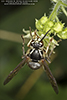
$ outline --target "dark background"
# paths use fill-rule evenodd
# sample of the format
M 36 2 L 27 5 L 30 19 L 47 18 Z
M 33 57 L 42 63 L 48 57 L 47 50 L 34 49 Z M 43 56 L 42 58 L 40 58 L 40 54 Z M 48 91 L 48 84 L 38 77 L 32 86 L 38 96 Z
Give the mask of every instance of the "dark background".
M 21 63 L 22 49 L 22 44 L 20 43 L 15 42 L 6 40 L 0 39 L 0 100 L 17 100 L 16 97 L 17 94 L 20 89 L 25 83 L 25 82 L 31 74 L 33 72 L 27 65 L 21 69 L 19 73 L 13 78 L 11 82 L 9 82 L 5 87 L 3 84 L 4 80 L 11 70 L 13 70 L 20 61 Z M 55 49 L 56 53 L 55 54 L 56 56 L 54 60 L 49 66 L 51 70 L 57 81 L 59 89 L 59 93 L 60 94 L 56 95 L 51 86 L 45 73 L 46 72 L 43 72 L 39 79 L 38 79 L 27 94 L 25 95 L 24 100 L 42 100 L 40 99 L 47 100 L 67 100 L 67 40 L 62 40 L 64 41 L 60 42 L 60 46 Z M 53 6 L 50 0 L 38 0 L 38 2 L 34 4 L 36 5 L 31 5 L 25 6 L 27 5 L 21 6 L 8 6 L 10 5 L 5 6 L 1 1 L 0 4 L 0 30 L 8 31 L 10 32 L 14 32 L 20 35 L 21 37 L 21 34 L 25 34 L 22 31 L 23 27 L 24 28 L 28 30 L 30 25 L 31 27 L 31 28 L 35 30 L 35 18 L 39 19 L 46 13 L 47 17 L 51 12 L 51 10 Z M 67 26 L 67 19 L 66 17 L 62 12 L 59 17 L 60 20 L 65 23 L 65 26 Z M 22 100 L 24 95 L 22 92 L 22 97 L 20 97 L 21 99 Z M 27 48 L 25 44 L 25 48 L 27 51 Z M 20 100 L 19 98 L 18 100 Z

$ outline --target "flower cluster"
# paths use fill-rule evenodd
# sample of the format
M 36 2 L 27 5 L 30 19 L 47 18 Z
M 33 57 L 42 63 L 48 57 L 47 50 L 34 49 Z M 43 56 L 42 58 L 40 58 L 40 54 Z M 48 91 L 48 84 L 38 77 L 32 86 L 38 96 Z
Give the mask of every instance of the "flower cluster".
M 54 21 L 56 20 L 52 21 L 54 20 L 49 20 L 49 19 L 46 15 L 45 13 L 44 16 L 39 19 L 40 20 L 35 19 L 36 21 L 35 20 L 35 24 L 37 31 L 37 33 L 40 37 L 41 39 L 46 33 L 46 32 L 50 30 L 51 28 L 51 30 L 47 35 L 43 41 L 44 43 L 45 48 L 47 48 L 48 44 L 49 43 L 50 43 L 49 46 L 50 44 L 49 49 L 51 51 L 53 51 L 56 46 L 59 46 L 58 42 L 60 41 L 58 41 L 53 37 L 57 37 L 56 36 L 60 38 L 61 39 L 67 39 L 67 28 L 64 27 L 64 23 L 63 23 L 59 21 Z M 25 34 L 26 33 L 28 34 L 23 37 L 25 38 L 30 38 L 30 31 L 25 31 L 24 29 Z M 32 31 L 32 36 L 34 32 L 35 31 Z

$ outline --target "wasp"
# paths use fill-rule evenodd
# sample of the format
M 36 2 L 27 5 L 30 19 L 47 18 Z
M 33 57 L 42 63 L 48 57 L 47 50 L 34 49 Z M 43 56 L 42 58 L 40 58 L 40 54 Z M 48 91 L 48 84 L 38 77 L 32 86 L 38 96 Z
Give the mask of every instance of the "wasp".
M 57 83 L 52 73 L 47 64 L 48 61 L 50 64 L 49 58 L 50 54 L 51 56 L 52 50 L 48 56 L 49 45 L 50 43 L 48 43 L 48 45 L 46 49 L 45 50 L 43 39 L 45 39 L 46 35 L 48 34 L 51 29 L 47 31 L 45 35 L 41 38 L 40 37 L 37 33 L 35 29 L 34 34 L 33 36 L 31 32 L 31 27 L 30 29 L 30 33 L 31 39 L 27 45 L 29 48 L 25 54 L 24 43 L 24 39 L 23 35 L 21 36 L 23 41 L 23 47 L 22 45 L 23 54 L 22 59 L 23 59 L 17 66 L 14 70 L 10 72 L 6 79 L 5 78 L 4 85 L 5 85 L 13 78 L 24 65 L 26 62 L 30 68 L 34 70 L 38 69 L 42 66 L 43 66 L 49 79 L 51 84 L 53 88 L 56 93 L 57 95 L 58 93 L 58 88 Z M 51 38 L 50 42 L 53 40 Z

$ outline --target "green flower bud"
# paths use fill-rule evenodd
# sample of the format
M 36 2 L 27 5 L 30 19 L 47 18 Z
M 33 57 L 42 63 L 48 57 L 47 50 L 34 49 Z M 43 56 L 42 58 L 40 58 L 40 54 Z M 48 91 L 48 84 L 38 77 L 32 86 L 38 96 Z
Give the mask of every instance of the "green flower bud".
M 44 16 L 40 19 L 40 23 L 44 25 L 48 19 L 46 16 Z
M 48 21 L 47 25 L 51 28 L 54 24 L 52 21 Z
M 36 20 L 35 25 L 38 30 L 41 30 L 43 27 L 41 23 L 40 24 L 40 20 L 34 19 Z
M 65 23 L 62 24 L 61 22 L 57 22 L 56 24 L 55 22 L 54 28 L 52 29 L 54 29 L 56 33 L 58 33 L 63 30 L 64 24 Z
M 62 32 L 58 33 L 57 36 L 62 39 L 67 39 L 67 28 L 65 28 Z

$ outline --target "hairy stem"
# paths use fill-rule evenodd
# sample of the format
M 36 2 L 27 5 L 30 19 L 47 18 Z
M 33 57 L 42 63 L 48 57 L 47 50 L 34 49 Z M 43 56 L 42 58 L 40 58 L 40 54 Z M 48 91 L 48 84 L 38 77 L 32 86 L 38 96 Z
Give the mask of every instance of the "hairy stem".
M 62 2 L 58 1 L 55 5 L 53 10 L 49 18 L 49 20 L 54 20 L 57 15 L 57 12 L 60 6 L 60 3 Z
M 65 15 L 67 16 L 67 13 L 64 7 L 62 5 L 61 8 Z

